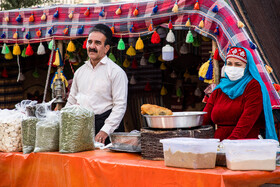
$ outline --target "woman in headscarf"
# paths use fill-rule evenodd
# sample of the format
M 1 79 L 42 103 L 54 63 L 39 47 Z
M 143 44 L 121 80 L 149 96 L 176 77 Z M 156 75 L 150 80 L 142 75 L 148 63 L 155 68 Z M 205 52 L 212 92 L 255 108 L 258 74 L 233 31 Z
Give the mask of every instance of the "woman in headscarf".
M 221 140 L 226 139 L 257 139 L 261 129 L 265 129 L 265 138 L 270 139 L 277 139 L 270 100 L 266 87 L 261 78 L 253 59 L 252 55 L 248 49 L 240 47 L 232 47 L 227 54 L 225 65 L 225 78 L 221 79 L 220 83 L 215 89 L 208 100 L 204 110 L 208 114 L 205 114 L 203 123 L 204 125 L 211 124 L 217 124 L 217 128 L 214 137 Z

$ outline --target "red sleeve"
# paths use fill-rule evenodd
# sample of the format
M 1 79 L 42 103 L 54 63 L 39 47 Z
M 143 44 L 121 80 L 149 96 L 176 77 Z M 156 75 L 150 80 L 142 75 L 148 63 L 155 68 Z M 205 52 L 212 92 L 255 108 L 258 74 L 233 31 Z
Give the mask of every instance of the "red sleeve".
M 203 121 L 202 125 L 212 125 L 213 123 L 211 119 L 211 115 L 214 105 L 215 100 L 217 95 L 217 90 L 214 90 L 212 94 L 211 93 L 209 100 L 208 98 L 207 103 L 204 109 L 202 110 L 205 112 L 206 112 L 208 113 L 204 115 Z
M 244 101 L 245 102 L 244 106 L 244 110 L 236 126 L 229 137 L 226 139 L 244 139 L 250 131 L 259 117 L 263 109 L 261 88 L 259 84 L 256 80 L 252 80 L 247 86 L 243 94 L 245 94 Z

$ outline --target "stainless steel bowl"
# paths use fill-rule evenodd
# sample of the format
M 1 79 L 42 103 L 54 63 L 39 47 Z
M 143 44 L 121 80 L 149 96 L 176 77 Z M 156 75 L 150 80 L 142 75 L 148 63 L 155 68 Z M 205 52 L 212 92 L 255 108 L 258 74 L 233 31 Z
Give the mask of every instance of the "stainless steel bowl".
M 173 112 L 173 115 L 154 116 L 148 115 L 143 115 L 146 119 L 148 126 L 152 128 L 186 128 L 199 126 L 201 125 L 203 121 L 203 116 L 208 112 L 194 111 L 192 112 Z
M 110 138 L 113 148 L 116 149 L 129 152 L 140 152 L 141 150 L 141 143 L 140 139 L 141 135 L 139 131 L 139 133 L 118 132 L 113 132 L 115 133 L 110 134 Z

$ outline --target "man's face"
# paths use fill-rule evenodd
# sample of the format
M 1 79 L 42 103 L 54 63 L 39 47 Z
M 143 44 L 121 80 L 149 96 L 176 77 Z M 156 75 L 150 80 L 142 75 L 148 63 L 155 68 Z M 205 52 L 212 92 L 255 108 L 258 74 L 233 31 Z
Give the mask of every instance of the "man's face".
M 108 45 L 105 46 L 105 44 L 106 38 L 104 34 L 99 32 L 92 32 L 88 37 L 87 53 L 88 53 L 89 58 L 93 61 L 100 61 L 107 53 L 110 48 L 110 46 Z

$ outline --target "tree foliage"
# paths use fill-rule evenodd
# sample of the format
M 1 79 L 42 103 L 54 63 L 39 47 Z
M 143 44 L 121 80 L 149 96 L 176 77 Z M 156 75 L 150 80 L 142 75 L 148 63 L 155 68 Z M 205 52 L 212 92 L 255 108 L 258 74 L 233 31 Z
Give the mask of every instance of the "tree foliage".
M 54 0 L 2 0 L 1 5 L 1 10 L 6 10 L 22 8 L 26 8 L 38 5 L 42 5 L 44 3 L 54 2 Z

